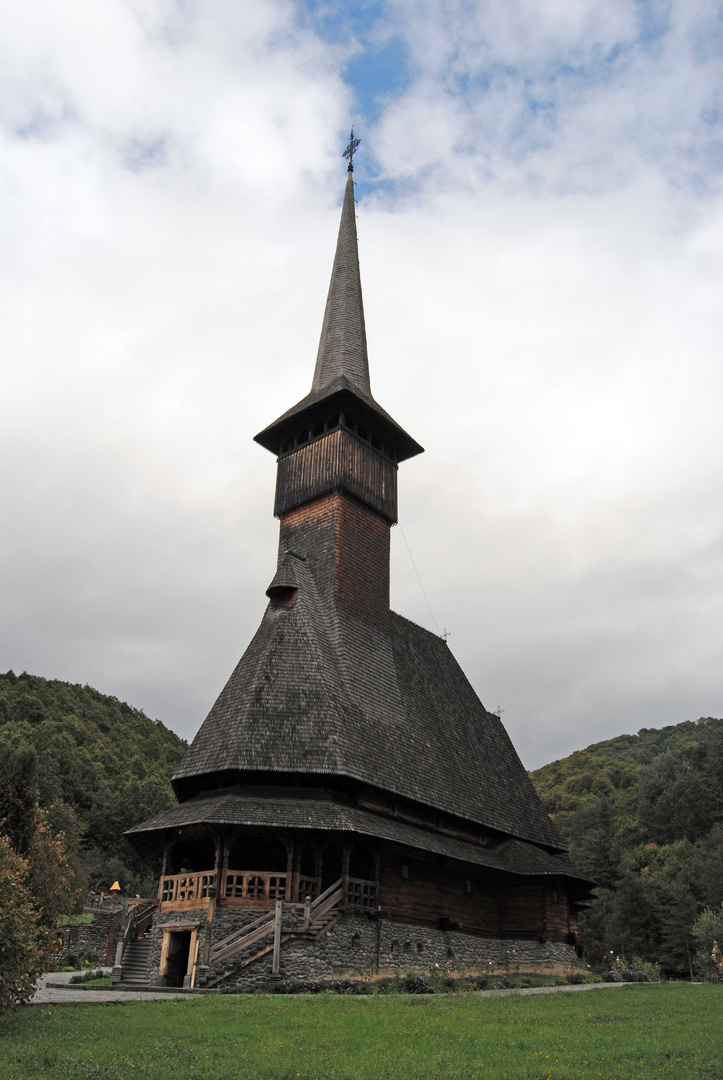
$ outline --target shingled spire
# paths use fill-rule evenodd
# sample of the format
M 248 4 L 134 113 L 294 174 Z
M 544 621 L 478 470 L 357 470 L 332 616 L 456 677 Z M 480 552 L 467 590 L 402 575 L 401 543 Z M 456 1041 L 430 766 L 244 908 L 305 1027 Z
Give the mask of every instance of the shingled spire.
M 333 268 L 322 327 L 312 386 L 312 393 L 321 391 L 335 384 L 338 379 L 346 379 L 349 385 L 365 396 L 371 397 L 365 325 L 358 255 L 353 174 L 353 167 L 350 163 Z
M 364 504 L 391 525 L 397 520 L 397 464 L 423 450 L 377 403 L 371 393 L 363 303 L 359 267 L 352 157 L 358 143 L 352 134 L 345 156 L 350 158 L 338 238 L 311 389 L 311 393 L 255 437 L 257 442 L 278 455 L 278 475 L 274 513 L 283 520 L 286 513 L 333 493 L 343 493 Z

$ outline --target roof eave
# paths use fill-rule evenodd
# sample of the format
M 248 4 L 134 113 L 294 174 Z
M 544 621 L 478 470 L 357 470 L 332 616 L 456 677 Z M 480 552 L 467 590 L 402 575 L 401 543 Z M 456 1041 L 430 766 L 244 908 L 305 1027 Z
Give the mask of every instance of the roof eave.
M 339 379 L 331 386 L 325 388 L 323 392 L 312 392 L 271 424 L 254 436 L 254 440 L 266 449 L 278 455 L 284 439 L 294 434 L 302 421 L 311 425 L 321 419 L 325 419 L 329 412 L 344 406 L 353 407 L 361 419 L 374 426 L 395 449 L 397 461 L 402 461 L 422 453 L 425 449 L 418 443 L 372 398 L 362 394 L 345 379 Z

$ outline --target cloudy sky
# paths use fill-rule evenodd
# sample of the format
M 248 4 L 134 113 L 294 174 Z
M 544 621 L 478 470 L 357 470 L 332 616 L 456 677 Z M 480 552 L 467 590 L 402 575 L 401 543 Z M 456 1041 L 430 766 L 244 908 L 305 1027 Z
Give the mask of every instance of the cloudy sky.
M 535 767 L 600 739 L 723 712 L 722 290 L 723 282 L 723 9 L 713 0 L 170 0 L 2 0 L 0 51 L 0 443 L 0 593 L 2 604 L 0 667 L 92 685 L 142 708 L 188 738 L 194 734 L 260 620 L 275 562 L 278 525 L 272 516 L 275 461 L 251 437 L 309 390 L 345 181 L 343 151 L 351 122 L 362 140 L 356 168 L 360 249 L 373 387 L 377 399 L 427 450 L 400 468 L 400 527 L 393 530 L 393 607 L 429 628 L 450 631 L 449 643 L 487 707 L 498 709 L 527 767 Z

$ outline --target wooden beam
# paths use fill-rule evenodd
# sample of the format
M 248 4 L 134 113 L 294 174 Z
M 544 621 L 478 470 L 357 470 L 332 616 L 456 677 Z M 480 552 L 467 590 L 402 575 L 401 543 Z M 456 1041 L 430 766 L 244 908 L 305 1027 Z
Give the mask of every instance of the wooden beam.
M 280 957 L 281 931 L 283 904 L 281 900 L 276 900 L 274 931 L 272 973 L 273 976 L 278 976 L 280 972 Z

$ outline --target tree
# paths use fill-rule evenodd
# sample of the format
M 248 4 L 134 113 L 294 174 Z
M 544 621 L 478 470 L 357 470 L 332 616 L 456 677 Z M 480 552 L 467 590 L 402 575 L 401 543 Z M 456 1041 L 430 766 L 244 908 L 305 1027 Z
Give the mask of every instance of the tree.
M 39 924 L 38 912 L 27 884 L 29 865 L 14 849 L 6 836 L 0 836 L 0 1012 L 14 1007 L 32 997 L 34 982 L 42 968 L 42 931 Z
M 676 885 L 671 891 L 667 905 L 661 919 L 662 930 L 659 960 L 665 972 L 678 977 L 689 976 L 693 982 L 693 961 L 696 947 L 693 932 L 693 926 L 698 914 L 698 905 L 690 890 L 683 885 Z
M 28 852 L 35 829 L 37 766 L 37 756 L 35 750 L 24 742 L 15 747 L 0 741 L 0 819 L 3 823 L 3 832 L 18 853 L 25 856 Z
M 723 902 L 718 909 L 707 908 L 700 914 L 693 924 L 692 935 L 697 948 L 696 955 L 696 968 L 702 974 L 712 974 L 713 967 L 711 957 L 714 941 L 716 941 L 723 950 Z
M 0 1011 L 24 1001 L 31 995 L 33 982 L 42 968 L 44 956 L 49 950 L 57 915 L 74 907 L 78 892 L 73 880 L 74 874 L 66 853 L 63 833 L 53 833 L 47 814 L 38 807 L 33 786 L 36 774 L 34 752 L 23 746 L 15 749 L 0 744 L 0 814 L 4 815 L 0 820 Z

